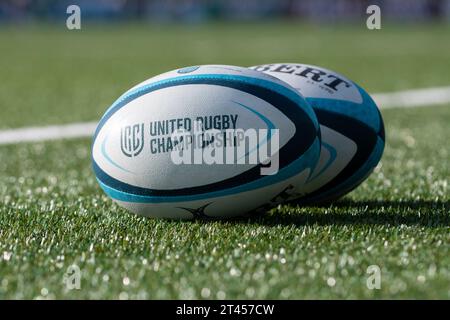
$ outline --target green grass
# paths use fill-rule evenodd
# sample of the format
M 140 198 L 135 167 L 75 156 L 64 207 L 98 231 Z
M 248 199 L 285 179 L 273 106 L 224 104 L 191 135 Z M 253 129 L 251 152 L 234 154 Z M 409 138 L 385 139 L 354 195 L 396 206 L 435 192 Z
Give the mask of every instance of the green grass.
M 0 298 L 361 298 L 450 298 L 450 210 L 448 185 L 450 150 L 450 106 L 427 108 L 388 110 L 383 112 L 387 135 L 387 146 L 381 163 L 367 181 L 342 200 L 330 206 L 301 208 L 293 205 L 281 206 L 264 215 L 248 219 L 209 222 L 197 221 L 180 222 L 149 219 L 132 215 L 120 208 L 102 193 L 90 168 L 90 141 L 86 139 L 0 146 Z M 449 29 L 435 26 L 414 29 L 387 27 L 377 34 L 361 29 L 345 27 L 330 29 L 287 24 L 273 25 L 167 27 L 117 26 L 107 30 L 88 28 L 79 33 L 71 33 L 52 27 L 0 31 L 0 70 L 10 75 L 0 88 L 0 128 L 91 120 L 96 120 L 110 103 L 128 87 L 156 73 L 182 65 L 217 62 L 248 65 L 271 61 L 305 61 L 341 70 L 373 91 L 449 84 L 448 76 L 450 44 L 444 40 Z M 81 290 L 67 290 L 62 278 L 71 264 L 79 265 L 82 273 Z M 367 290 L 367 266 L 380 265 L 382 282 L 380 290 Z M 180 42 L 186 45 L 180 53 Z M 339 45 L 341 40 L 350 47 Z

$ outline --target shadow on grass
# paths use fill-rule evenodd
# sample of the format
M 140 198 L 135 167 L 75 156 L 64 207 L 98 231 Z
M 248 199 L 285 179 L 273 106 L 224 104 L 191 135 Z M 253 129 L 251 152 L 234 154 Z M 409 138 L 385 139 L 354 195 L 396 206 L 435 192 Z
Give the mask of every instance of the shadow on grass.
M 328 205 L 304 207 L 292 205 L 282 207 L 264 214 L 257 215 L 243 219 L 239 219 L 234 222 L 239 223 L 256 224 L 269 226 L 284 225 L 293 225 L 297 226 L 314 225 L 326 226 L 335 225 L 377 225 L 396 226 L 405 225 L 412 226 L 414 225 L 426 227 L 450 227 L 450 202 L 410 200 L 400 201 L 360 201 L 342 200 Z

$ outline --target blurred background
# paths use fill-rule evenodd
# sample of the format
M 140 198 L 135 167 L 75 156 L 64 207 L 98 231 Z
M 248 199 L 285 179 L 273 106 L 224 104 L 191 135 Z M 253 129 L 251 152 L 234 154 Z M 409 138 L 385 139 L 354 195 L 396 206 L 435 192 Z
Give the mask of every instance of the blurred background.
M 15 21 L 54 20 L 66 18 L 65 10 L 69 4 L 77 4 L 82 8 L 83 18 L 88 19 L 107 21 L 128 20 L 154 21 L 201 22 L 221 19 L 228 20 L 298 19 L 323 23 L 356 20 L 365 15 L 365 8 L 371 4 L 376 4 L 383 8 L 383 17 L 389 19 L 401 19 L 405 21 L 434 21 L 439 20 L 450 21 L 450 0 L 338 0 L 334 1 L 324 0 L 78 0 L 1 0 L 0 5 L 0 21 Z
M 0 88 L 0 129 L 36 125 L 58 124 L 70 122 L 95 121 L 120 94 L 132 86 L 159 73 L 185 66 L 203 64 L 225 64 L 245 66 L 276 62 L 298 62 L 318 65 L 340 72 L 361 85 L 371 93 L 449 85 L 450 63 L 450 0 L 189 0 L 0 0 L 0 74 L 8 80 Z M 81 30 L 69 30 L 66 25 L 68 5 L 77 4 L 81 10 Z M 367 6 L 377 4 L 381 10 L 381 30 L 368 30 L 366 23 L 368 17 Z

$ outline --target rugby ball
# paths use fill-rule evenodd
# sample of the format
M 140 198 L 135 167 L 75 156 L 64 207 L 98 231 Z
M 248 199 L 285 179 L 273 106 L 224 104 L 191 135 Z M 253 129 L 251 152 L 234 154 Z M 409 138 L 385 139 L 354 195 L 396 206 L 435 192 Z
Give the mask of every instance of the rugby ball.
M 282 81 L 260 72 L 241 67 L 221 65 L 205 65 L 179 69 L 148 79 L 124 93 L 106 112 L 101 119 L 95 132 L 92 150 L 93 169 L 100 185 L 106 194 L 123 207 L 137 214 L 153 217 L 181 219 L 198 218 L 217 218 L 237 216 L 278 203 L 290 186 L 305 184 L 320 156 L 320 133 L 317 119 L 311 107 L 295 89 Z
M 333 71 L 312 65 L 289 63 L 278 63 L 251 67 L 251 69 L 267 73 L 291 85 L 303 95 L 313 108 L 319 121 L 322 140 L 320 159 L 308 181 L 307 186 L 303 185 L 292 189 L 291 199 L 300 198 L 301 203 L 329 202 L 346 194 L 363 182 L 371 173 L 382 157 L 385 141 L 384 127 L 382 118 L 376 104 L 366 91 L 349 79 Z

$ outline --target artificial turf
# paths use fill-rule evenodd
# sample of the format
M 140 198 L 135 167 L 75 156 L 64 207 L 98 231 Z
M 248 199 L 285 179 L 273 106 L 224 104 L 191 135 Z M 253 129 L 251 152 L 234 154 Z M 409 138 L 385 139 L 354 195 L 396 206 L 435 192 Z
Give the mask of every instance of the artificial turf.
M 145 298 L 272 298 L 276 299 L 331 298 L 450 298 L 450 232 L 449 175 L 450 105 L 409 109 L 394 109 L 382 111 L 386 126 L 387 144 L 381 163 L 367 181 L 342 200 L 329 206 L 303 207 L 283 205 L 261 216 L 226 221 L 172 221 L 148 219 L 130 214 L 113 203 L 98 187 L 90 166 L 90 139 L 65 140 L 0 146 L 0 298 L 113 298 L 122 299 Z M 387 27 L 384 34 L 373 34 L 363 28 L 344 26 L 331 29 L 292 24 L 252 25 L 240 27 L 224 25 L 180 27 L 134 26 L 93 27 L 74 33 L 52 26 L 36 26 L 0 32 L 0 39 L 8 37 L 8 41 L 0 41 L 0 70 L 9 76 L 0 88 L 0 128 L 97 120 L 108 105 L 127 88 L 156 73 L 179 66 L 206 63 L 223 63 L 249 65 L 274 61 L 304 62 L 321 65 L 341 71 L 367 88 L 369 92 L 426 86 L 448 85 L 448 60 L 450 44 L 443 40 L 448 34 L 448 27 L 430 26 L 411 31 L 407 28 Z M 68 267 L 74 264 L 80 267 L 82 277 L 80 290 L 69 290 L 63 281 Z M 366 284 L 370 264 L 381 267 L 381 289 L 369 290 Z M 174 50 L 182 44 L 183 51 Z

